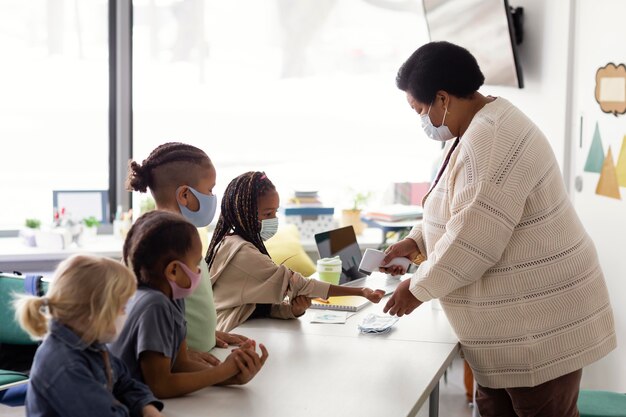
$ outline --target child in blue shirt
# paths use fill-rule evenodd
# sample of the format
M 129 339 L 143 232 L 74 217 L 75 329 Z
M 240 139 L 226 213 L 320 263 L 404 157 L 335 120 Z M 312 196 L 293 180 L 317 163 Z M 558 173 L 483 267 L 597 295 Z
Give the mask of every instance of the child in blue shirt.
M 112 259 L 77 254 L 59 265 L 47 295 L 43 297 L 23 296 L 16 299 L 16 315 L 22 327 L 35 338 L 46 337 L 36 353 L 31 371 L 26 400 L 26 412 L 28 416 L 47 417 L 78 417 L 133 416 L 154 417 L 161 416 L 162 403 L 158 401 L 144 384 L 132 378 L 123 362 L 109 353 L 105 344 L 113 340 L 123 325 L 126 303 L 135 292 L 136 284 L 132 271 Z
M 244 384 L 253 378 L 263 365 L 268 355 L 264 346 L 260 345 L 262 357 L 255 352 L 255 341 L 246 340 L 222 362 L 214 366 L 191 359 L 189 355 L 186 338 L 187 332 L 185 317 L 185 298 L 194 292 L 201 279 L 199 263 L 203 262 L 201 241 L 196 228 L 182 216 L 164 211 L 155 210 L 142 215 L 135 223 L 128 233 L 123 249 L 124 262 L 131 267 L 139 284 L 136 296 L 128 304 L 128 318 L 119 338 L 110 347 L 112 352 L 123 360 L 130 370 L 132 376 L 145 382 L 159 398 L 177 397 L 211 385 L 222 384 Z

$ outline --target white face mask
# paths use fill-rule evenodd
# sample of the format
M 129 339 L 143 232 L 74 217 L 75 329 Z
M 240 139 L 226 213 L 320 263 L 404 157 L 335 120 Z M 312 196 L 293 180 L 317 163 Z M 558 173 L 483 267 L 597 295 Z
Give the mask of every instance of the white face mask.
M 263 219 L 261 223 L 261 228 L 260 235 L 263 241 L 266 241 L 275 235 L 278 229 L 278 219 L 276 216 L 275 218 Z
M 429 115 L 432 107 L 432 102 L 429 108 L 428 113 L 420 116 L 422 125 L 422 127 L 429 138 L 438 141 L 446 141 L 451 139 L 455 137 L 450 131 L 448 127 L 444 124 L 447 112 L 447 107 L 445 107 L 444 118 L 443 116 L 442 124 L 438 127 L 434 126 L 431 120 Z

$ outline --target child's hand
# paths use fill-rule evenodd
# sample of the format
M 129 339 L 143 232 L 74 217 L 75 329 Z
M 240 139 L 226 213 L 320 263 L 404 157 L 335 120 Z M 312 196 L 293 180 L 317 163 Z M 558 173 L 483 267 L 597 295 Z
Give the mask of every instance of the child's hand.
M 187 351 L 189 359 L 193 360 L 193 361 L 211 365 L 216 366 L 220 364 L 220 360 L 213 355 L 207 352 L 202 352 L 193 350 L 189 348 Z
M 144 406 L 142 412 L 143 417 L 162 417 L 162 415 L 154 405 L 150 404 Z
M 250 381 L 261 369 L 268 357 L 268 353 L 264 345 L 260 344 L 259 346 L 263 355 L 259 356 L 253 349 L 237 349 L 233 350 L 233 355 L 239 370 L 239 373 L 229 380 L 229 383 L 242 385 Z
M 215 335 L 216 337 L 216 346 L 221 348 L 225 348 L 230 345 L 234 345 L 238 346 L 242 343 L 249 339 L 241 335 L 228 333 L 220 331 L 216 331 Z
M 303 315 L 307 309 L 311 306 L 311 298 L 304 296 L 296 296 L 291 302 L 291 310 L 293 315 L 297 317 Z
M 373 290 L 368 288 L 364 288 L 360 291 L 362 291 L 362 296 L 366 298 L 370 301 L 374 303 L 378 303 L 386 293 L 382 290 Z

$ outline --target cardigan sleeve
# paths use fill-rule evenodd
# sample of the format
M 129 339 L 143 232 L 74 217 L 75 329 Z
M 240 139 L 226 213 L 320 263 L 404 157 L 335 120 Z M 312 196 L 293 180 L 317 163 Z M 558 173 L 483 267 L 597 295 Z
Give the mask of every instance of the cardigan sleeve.
M 427 253 L 426 246 L 423 239 L 422 228 L 422 223 L 420 222 L 414 226 L 407 237 L 408 238 L 413 240 L 416 244 L 419 252 L 419 256 L 417 258 L 420 262 L 427 258 Z M 414 258 L 413 262 L 418 263 Z
M 327 297 L 329 284 L 321 281 L 306 278 L 283 265 L 276 265 L 268 256 L 261 254 L 258 250 L 244 246 L 230 262 L 234 268 L 238 269 L 240 274 L 245 277 L 239 300 L 241 304 L 267 303 L 279 305 L 287 294 L 293 297 L 300 295 L 311 297 Z
M 481 278 L 488 269 L 498 262 L 508 244 L 514 229 L 523 213 L 523 205 L 502 192 L 499 188 L 487 181 L 481 181 L 458 187 L 451 199 L 450 208 L 451 216 L 445 226 L 445 232 L 428 255 L 428 259 L 421 264 L 418 270 L 411 279 L 410 290 L 415 297 L 421 301 L 442 297 L 457 289 L 472 283 Z

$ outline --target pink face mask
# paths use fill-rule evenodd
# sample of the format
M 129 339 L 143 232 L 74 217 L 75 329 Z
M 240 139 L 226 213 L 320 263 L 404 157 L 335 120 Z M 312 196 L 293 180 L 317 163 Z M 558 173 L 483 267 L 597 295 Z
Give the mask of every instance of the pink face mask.
M 180 299 L 185 298 L 192 294 L 199 284 L 201 279 L 201 272 L 194 272 L 186 266 L 183 262 L 177 261 L 177 262 L 190 279 L 191 283 L 190 287 L 186 288 L 181 287 L 176 283 L 170 280 L 168 282 L 172 290 L 172 299 Z

